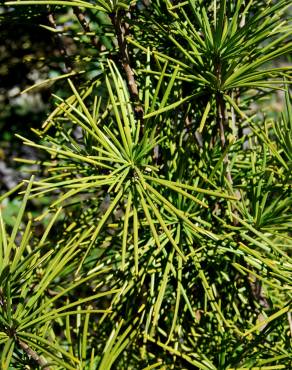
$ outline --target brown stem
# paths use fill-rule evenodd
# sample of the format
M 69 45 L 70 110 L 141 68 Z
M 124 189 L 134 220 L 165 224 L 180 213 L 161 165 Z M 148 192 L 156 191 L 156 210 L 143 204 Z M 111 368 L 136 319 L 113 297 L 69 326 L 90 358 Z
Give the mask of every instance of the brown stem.
M 65 70 L 66 73 L 71 72 L 73 68 L 69 60 L 68 61 L 68 56 L 62 37 L 59 32 L 56 32 L 55 37 L 56 43 L 60 53 L 64 58 Z M 56 30 L 57 30 L 57 26 L 55 20 L 54 15 L 50 8 L 50 6 L 47 6 L 48 12 L 47 18 L 50 26 L 51 27 Z
M 292 316 L 290 311 L 287 313 L 289 325 L 290 331 L 290 337 L 292 337 Z
M 5 297 L 4 297 L 2 288 L 0 288 L 0 306 L 1 306 L 5 309 L 3 310 L 7 310 L 6 302 Z
M 217 117 L 219 125 L 221 143 L 223 151 L 224 150 L 226 145 L 225 129 L 226 123 L 226 108 L 225 103 L 221 95 L 218 94 L 216 98 L 217 108 Z M 227 154 L 224 159 L 224 162 L 227 166 L 227 171 L 226 175 L 229 182 L 231 184 L 233 183 L 230 171 L 229 164 L 230 162 Z
M 226 107 L 225 102 L 221 94 L 217 94 L 216 98 L 217 112 L 217 120 L 219 124 L 220 134 L 221 143 L 222 147 L 222 150 L 224 150 L 226 145 L 225 129 L 227 121 L 226 116 Z M 230 162 L 229 158 L 228 153 L 227 153 L 223 160 L 226 165 L 226 176 L 228 181 L 231 186 L 233 185 L 233 181 L 230 168 Z M 238 220 L 234 218 L 233 219 L 233 223 L 235 227 L 238 223 Z M 232 209 L 235 214 L 237 214 L 237 210 L 232 205 Z
M 270 305 L 267 299 L 264 294 L 261 281 L 256 277 L 255 277 L 251 274 L 249 274 L 247 278 L 250 288 L 251 293 L 254 299 L 261 307 L 265 309 L 269 309 Z M 257 320 L 260 322 L 264 320 L 264 318 L 261 312 L 261 309 L 256 308 L 255 310 L 257 314 Z M 264 329 L 266 325 L 263 325 L 260 329 L 261 332 Z
M 248 280 L 251 290 L 251 292 L 253 296 L 260 305 L 264 308 L 270 308 L 270 307 L 269 303 L 264 295 L 264 294 L 261 281 L 252 275 L 250 274 L 249 273 Z
M 232 129 L 232 133 L 235 139 L 239 138 L 238 137 L 238 130 L 236 122 L 236 118 L 235 111 L 233 106 L 231 106 L 231 115 Z M 233 92 L 232 90 L 231 97 L 234 101 L 236 99 L 235 94 L 234 90 Z
M 224 149 L 226 144 L 225 131 L 224 127 L 226 126 L 226 121 L 225 104 L 221 94 L 217 94 L 216 98 L 217 114 L 217 122 L 219 125 L 220 137 L 222 148 Z
M 111 15 L 111 20 L 115 30 L 117 38 L 121 60 L 122 65 L 126 76 L 130 94 L 133 100 L 136 104 L 135 111 L 138 118 L 142 118 L 144 113 L 143 108 L 139 100 L 139 95 L 137 83 L 136 83 L 133 70 L 131 66 L 128 47 L 126 40 L 129 28 L 129 24 L 125 23 L 123 25 L 120 12 L 116 13 Z
M 27 355 L 33 359 L 38 365 L 42 367 L 43 370 L 51 370 L 49 366 L 48 365 L 47 361 L 40 356 L 26 343 L 18 339 L 18 343 L 21 348 L 25 351 Z
M 143 0 L 143 3 L 145 7 L 146 7 L 150 6 L 151 2 L 151 0 Z
M 91 30 L 88 22 L 87 21 L 85 16 L 81 9 L 77 6 L 73 6 L 73 11 L 77 18 L 80 24 L 83 29 L 85 34 L 90 34 L 91 32 Z M 90 35 L 91 44 L 96 48 L 100 48 L 99 41 L 96 35 L 92 35 L 91 37 Z

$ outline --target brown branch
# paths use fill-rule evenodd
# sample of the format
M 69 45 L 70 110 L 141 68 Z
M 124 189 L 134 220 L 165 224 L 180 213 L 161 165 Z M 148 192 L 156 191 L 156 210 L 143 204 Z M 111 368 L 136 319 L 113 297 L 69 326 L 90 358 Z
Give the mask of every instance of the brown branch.
M 219 126 L 220 136 L 221 143 L 223 152 L 225 150 L 226 144 L 225 127 L 227 126 L 226 111 L 226 105 L 224 100 L 222 96 L 219 92 L 216 96 L 217 118 L 217 122 Z M 223 161 L 226 166 L 226 178 L 232 188 L 233 182 L 230 166 L 230 162 L 229 157 L 227 152 L 223 160 Z M 233 217 L 232 220 L 235 227 L 239 223 L 237 219 Z M 232 204 L 232 210 L 237 216 L 237 211 L 236 209 Z M 221 79 L 220 72 L 216 78 Z
M 26 343 L 22 341 L 18 338 L 18 343 L 21 348 L 25 351 L 27 355 L 35 361 L 38 365 L 42 367 L 43 370 L 51 370 L 49 366 L 48 365 L 47 361 L 40 356 Z
M 220 136 L 222 147 L 223 148 L 225 147 L 226 143 L 225 133 L 224 128 L 226 125 L 226 109 L 224 101 L 221 95 L 218 97 L 219 113 L 219 122 L 220 132 Z
M 135 109 L 136 116 L 141 119 L 143 117 L 144 111 L 142 106 L 139 100 L 139 93 L 137 84 L 134 76 L 134 72 L 131 66 L 128 46 L 127 44 L 126 37 L 128 34 L 129 29 L 129 25 L 125 22 L 123 25 L 120 12 L 111 15 L 111 20 L 115 30 L 117 38 L 119 49 L 121 61 L 125 74 L 126 74 L 127 82 L 131 97 L 136 104 Z
M 59 49 L 60 55 L 64 57 L 65 71 L 67 73 L 72 71 L 72 66 L 69 60 L 68 61 L 68 56 L 67 51 L 64 44 L 62 37 L 59 32 L 56 32 L 55 34 L 55 38 L 58 49 Z M 51 27 L 56 30 L 57 30 L 57 27 L 54 15 L 49 6 L 47 6 L 48 12 L 47 18 L 50 26 Z
M 90 34 L 91 32 L 90 25 L 89 27 L 89 22 L 87 22 L 85 15 L 82 11 L 78 6 L 74 6 L 73 9 L 73 11 L 77 18 L 80 24 L 83 29 L 85 34 Z M 91 43 L 95 48 L 99 48 L 102 46 L 100 46 L 98 38 L 97 39 L 96 35 L 92 35 L 90 37 Z
M 292 337 L 292 316 L 290 311 L 287 313 L 289 325 L 290 331 L 290 337 Z
M 0 288 L 0 306 L 1 306 L 5 309 L 3 310 L 7 310 L 6 302 L 3 292 L 2 288 Z
M 142 0 L 144 6 L 147 7 L 151 5 L 151 0 Z
M 264 294 L 261 281 L 259 279 L 255 277 L 251 274 L 248 275 L 248 280 L 251 290 L 251 292 L 256 301 L 264 308 L 268 309 L 269 307 L 270 309 L 270 305 L 267 299 Z
M 217 121 L 219 125 L 220 137 L 222 148 L 224 151 L 226 144 L 225 130 L 226 124 L 226 108 L 225 103 L 222 97 L 219 93 L 216 97 L 217 113 Z M 230 171 L 229 165 L 230 163 L 228 156 L 228 154 L 225 155 L 224 162 L 227 166 L 226 175 L 228 180 L 231 185 L 233 184 L 232 177 Z
M 253 298 L 263 309 L 269 309 L 270 305 L 267 299 L 264 294 L 261 281 L 256 277 L 249 273 L 247 277 L 247 281 L 248 281 L 250 287 L 250 291 Z M 264 318 L 261 309 L 256 308 L 255 311 L 257 314 L 257 321 L 259 322 L 264 321 Z M 263 325 L 260 329 L 261 332 L 264 329 L 266 325 Z

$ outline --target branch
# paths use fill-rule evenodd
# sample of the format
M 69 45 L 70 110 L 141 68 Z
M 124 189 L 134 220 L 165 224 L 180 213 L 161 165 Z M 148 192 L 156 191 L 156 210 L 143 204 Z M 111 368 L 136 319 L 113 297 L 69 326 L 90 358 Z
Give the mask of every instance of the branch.
M 290 337 L 292 337 L 292 316 L 290 311 L 287 313 L 289 325 L 290 331 Z
M 64 57 L 65 71 L 67 73 L 71 71 L 73 69 L 71 64 L 68 59 L 68 55 L 63 41 L 62 37 L 58 31 L 55 35 L 55 38 L 57 46 L 62 57 L 63 56 Z M 57 30 L 57 26 L 55 20 L 54 15 L 49 6 L 47 6 L 48 12 L 47 18 L 48 20 L 49 25 L 54 29 Z
M 248 280 L 251 290 L 251 292 L 256 301 L 260 304 L 263 308 L 268 309 L 270 308 L 270 305 L 267 299 L 264 294 L 261 281 L 252 275 L 250 274 L 249 273 Z
M 226 106 L 221 94 L 217 94 L 216 98 L 217 112 L 217 121 L 219 124 L 220 137 L 222 148 L 222 150 L 224 150 L 226 146 L 225 127 L 227 126 L 226 123 Z M 228 157 L 228 153 L 227 153 L 224 159 L 224 163 L 225 163 L 227 167 L 226 171 L 226 175 L 229 182 L 232 186 L 233 180 L 232 182 L 232 177 L 230 171 L 230 162 Z
M 139 100 L 139 95 L 137 83 L 136 83 L 133 70 L 131 66 L 128 47 L 126 40 L 126 37 L 128 33 L 129 27 L 128 23 L 122 24 L 120 12 L 115 13 L 110 16 L 116 33 L 119 49 L 121 61 L 124 71 L 126 75 L 128 85 L 131 97 L 132 97 L 133 101 L 137 103 L 135 110 L 136 116 L 141 119 L 144 115 L 144 111 L 142 106 Z
M 90 33 L 91 33 L 91 30 L 88 22 L 87 21 L 85 16 L 81 9 L 77 6 L 73 6 L 73 11 L 77 18 L 80 24 L 83 29 L 85 34 Z M 100 46 L 98 38 L 97 39 L 96 35 L 92 35 L 91 37 L 90 35 L 91 44 L 96 48 L 100 48 Z
M 226 106 L 225 102 L 221 93 L 217 93 L 219 94 L 216 94 L 216 102 L 217 120 L 217 124 L 219 124 L 220 139 L 221 141 L 222 151 L 224 151 L 226 147 L 226 139 L 225 128 L 227 125 L 226 110 Z M 226 166 L 226 177 L 232 189 L 233 185 L 233 182 L 230 165 L 230 161 L 228 153 L 227 152 L 223 160 L 223 161 Z M 219 66 L 217 70 L 217 77 L 220 82 L 221 79 L 221 67 Z M 237 226 L 238 222 L 238 220 L 234 218 L 232 218 L 232 219 L 234 226 Z M 237 214 L 237 211 L 234 205 L 232 205 L 232 209 L 235 214 Z
M 38 365 L 42 367 L 43 370 L 51 370 L 49 366 L 46 365 L 48 365 L 47 361 L 37 354 L 29 345 L 22 341 L 18 338 L 18 343 L 21 348 L 25 351 L 27 355 L 33 359 Z

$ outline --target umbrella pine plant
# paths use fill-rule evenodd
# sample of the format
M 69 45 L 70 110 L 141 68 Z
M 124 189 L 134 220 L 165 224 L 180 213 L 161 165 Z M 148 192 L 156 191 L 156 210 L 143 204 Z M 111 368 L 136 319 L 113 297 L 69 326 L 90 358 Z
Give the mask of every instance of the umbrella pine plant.
M 19 0 L 6 2 L 0 21 L 28 22 L 51 33 L 57 49 L 52 62 L 61 66 L 59 74 L 27 88 L 27 93 L 48 87 L 53 91 L 49 116 L 34 130 L 34 138 L 17 134 L 17 140 L 34 149 L 39 157 L 35 159 L 15 158 L 34 174 L 0 197 L 0 369 L 76 369 L 80 370 L 173 369 L 226 370 L 290 369 L 292 365 L 291 347 L 292 329 L 291 298 L 292 254 L 291 216 L 292 122 L 289 55 L 292 49 L 289 5 L 287 1 L 235 0 L 116 0 Z M 5 211 L 15 196 L 21 198 L 21 205 L 13 223 L 8 223 Z M 280 109 L 273 104 L 278 98 Z

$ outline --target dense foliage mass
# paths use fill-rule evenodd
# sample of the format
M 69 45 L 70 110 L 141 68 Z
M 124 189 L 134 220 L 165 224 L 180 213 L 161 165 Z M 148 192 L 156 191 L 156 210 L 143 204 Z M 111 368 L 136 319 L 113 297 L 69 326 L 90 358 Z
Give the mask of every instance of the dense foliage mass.
M 291 304 L 292 241 L 291 224 L 292 113 L 289 87 L 291 72 L 288 56 L 292 49 L 288 1 L 234 0 L 136 0 L 20 0 L 5 3 L 0 16 L 2 27 L 26 23 L 54 44 L 41 53 L 46 65 L 35 84 L 26 90 L 25 95 L 48 90 L 56 93 L 46 103 L 52 107 L 45 121 L 33 128 L 34 135 L 19 127 L 17 138 L 37 154 L 37 158 L 18 158 L 32 175 L 0 196 L 0 369 L 90 370 L 129 369 L 199 369 L 203 370 L 292 369 L 291 345 L 292 329 Z M 9 215 L 9 205 L 18 193 L 21 200 L 17 214 Z

